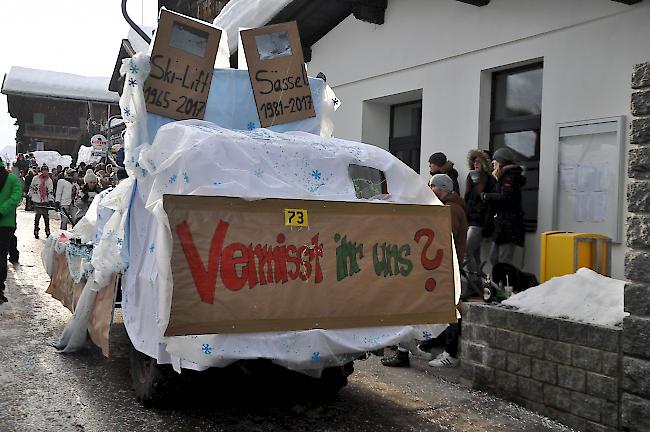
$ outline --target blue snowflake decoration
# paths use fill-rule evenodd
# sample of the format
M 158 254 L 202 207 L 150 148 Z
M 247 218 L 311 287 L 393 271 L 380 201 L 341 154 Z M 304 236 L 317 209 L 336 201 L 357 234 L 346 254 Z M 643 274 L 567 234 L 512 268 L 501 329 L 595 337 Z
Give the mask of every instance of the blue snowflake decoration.
M 134 87 L 137 85 L 137 80 L 133 78 L 129 78 L 128 83 L 129 86 Z
M 129 69 L 132 74 L 137 74 L 139 70 L 139 69 L 136 64 L 131 61 L 130 63 L 130 67 Z
M 321 173 L 317 170 L 313 170 L 311 174 L 312 177 L 314 177 L 314 179 L 319 180 L 321 179 Z
M 130 116 L 131 114 L 130 109 L 127 107 L 126 106 L 123 110 L 124 117 L 125 116 Z
M 153 243 L 151 243 L 149 247 L 149 252 L 152 253 L 155 251 L 155 244 Z
M 189 175 L 185 172 L 182 173 L 182 174 L 184 182 L 187 183 L 189 183 L 190 179 Z
M 175 183 L 177 179 L 177 175 L 173 174 L 175 175 L 173 175 L 169 178 L 169 182 L 170 184 L 174 184 Z
M 258 177 L 259 178 L 261 178 L 263 174 L 263 171 L 259 168 L 255 170 L 254 175 Z
M 423 331 L 422 336 L 423 334 L 423 340 L 431 340 L 432 338 L 432 334 L 428 331 Z
M 202 345 L 202 349 L 201 347 L 202 352 L 206 355 L 211 355 L 213 349 L 209 344 L 205 343 L 203 344 Z
M 247 124 L 247 130 L 251 131 L 252 130 L 256 128 L 256 124 L 252 121 Z
M 312 363 L 320 363 L 321 359 L 320 354 L 320 352 L 313 352 L 311 359 Z

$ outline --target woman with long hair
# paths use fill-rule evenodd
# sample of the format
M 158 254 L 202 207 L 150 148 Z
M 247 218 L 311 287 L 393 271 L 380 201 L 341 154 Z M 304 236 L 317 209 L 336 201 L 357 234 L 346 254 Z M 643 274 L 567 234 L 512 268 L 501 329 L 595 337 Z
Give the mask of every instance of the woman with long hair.
M 513 258 L 516 246 L 524 247 L 525 227 L 525 222 L 522 204 L 522 188 L 526 182 L 522 167 L 515 163 L 515 156 L 511 150 L 504 147 L 495 151 L 492 160 L 493 170 L 492 174 L 496 180 L 496 185 L 493 192 L 482 192 L 481 197 L 489 206 L 489 214 L 483 229 L 483 236 L 488 237 L 493 236 L 493 241 L 490 253 L 490 261 L 493 266 L 498 263 L 506 263 L 513 264 Z

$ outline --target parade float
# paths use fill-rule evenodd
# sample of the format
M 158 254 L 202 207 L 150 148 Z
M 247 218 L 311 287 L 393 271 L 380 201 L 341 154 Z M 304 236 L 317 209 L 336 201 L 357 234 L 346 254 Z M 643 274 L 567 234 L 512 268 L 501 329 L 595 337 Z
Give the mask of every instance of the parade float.
M 74 312 L 57 346 L 66 353 L 83 347 L 88 336 L 109 357 L 111 325 L 119 314 L 132 345 L 131 364 L 137 398 L 150 405 L 163 399 L 161 382 L 186 370 L 203 370 L 262 360 L 313 378 L 326 391 L 336 391 L 346 384 L 354 361 L 384 347 L 436 337 L 455 317 L 460 288 L 458 266 L 452 240 L 449 209 L 441 204 L 420 176 L 390 153 L 376 146 L 333 138 L 332 114 L 341 103 L 322 79 L 307 77 L 296 24 L 288 23 L 241 32 L 249 69 L 213 68 L 229 56 L 225 34 L 215 27 L 162 9 L 158 30 L 150 52 L 139 52 L 121 65 L 126 84 L 119 104 L 127 127 L 124 138 L 125 164 L 129 177 L 96 197 L 84 218 L 70 231 L 49 239 L 42 258 L 52 280 L 48 291 Z M 116 299 L 122 311 L 116 314 Z

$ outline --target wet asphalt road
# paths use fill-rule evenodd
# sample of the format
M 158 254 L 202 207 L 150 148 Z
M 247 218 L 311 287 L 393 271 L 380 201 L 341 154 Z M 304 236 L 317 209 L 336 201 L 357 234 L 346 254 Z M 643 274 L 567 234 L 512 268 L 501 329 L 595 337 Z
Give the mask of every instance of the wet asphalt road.
M 122 324 L 114 324 L 111 340 L 112 358 L 105 359 L 99 350 L 91 346 L 75 354 L 58 354 L 52 346 L 71 315 L 61 304 L 45 293 L 49 281 L 40 261 L 40 253 L 44 240 L 35 240 L 31 232 L 33 214 L 19 210 L 19 249 L 21 253 L 21 269 L 9 269 L 7 295 L 11 301 L 0 306 L 0 431 L 290 431 L 521 431 L 532 432 L 569 430 L 560 425 L 517 406 L 458 385 L 458 370 L 433 373 L 423 360 L 414 359 L 410 369 L 390 369 L 382 367 L 377 357 L 355 363 L 355 371 L 348 384 L 333 401 L 323 402 L 307 396 L 295 396 L 292 386 L 265 383 L 253 377 L 240 385 L 204 375 L 192 376 L 191 381 L 168 409 L 147 409 L 137 403 L 130 385 L 128 352 L 130 345 Z

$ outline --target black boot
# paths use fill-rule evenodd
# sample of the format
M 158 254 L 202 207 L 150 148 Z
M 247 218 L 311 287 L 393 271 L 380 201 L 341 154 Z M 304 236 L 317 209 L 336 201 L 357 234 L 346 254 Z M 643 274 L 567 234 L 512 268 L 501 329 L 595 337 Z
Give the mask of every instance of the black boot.
M 0 304 L 7 302 L 8 302 L 8 300 L 6 296 L 4 294 L 4 290 L 0 290 Z
M 381 359 L 382 365 L 389 367 L 410 367 L 410 362 L 409 355 L 408 351 L 404 351 L 398 350 L 393 357 L 385 357 Z
M 36 227 L 34 229 L 34 235 L 36 239 L 39 239 L 39 229 L 40 228 Z

